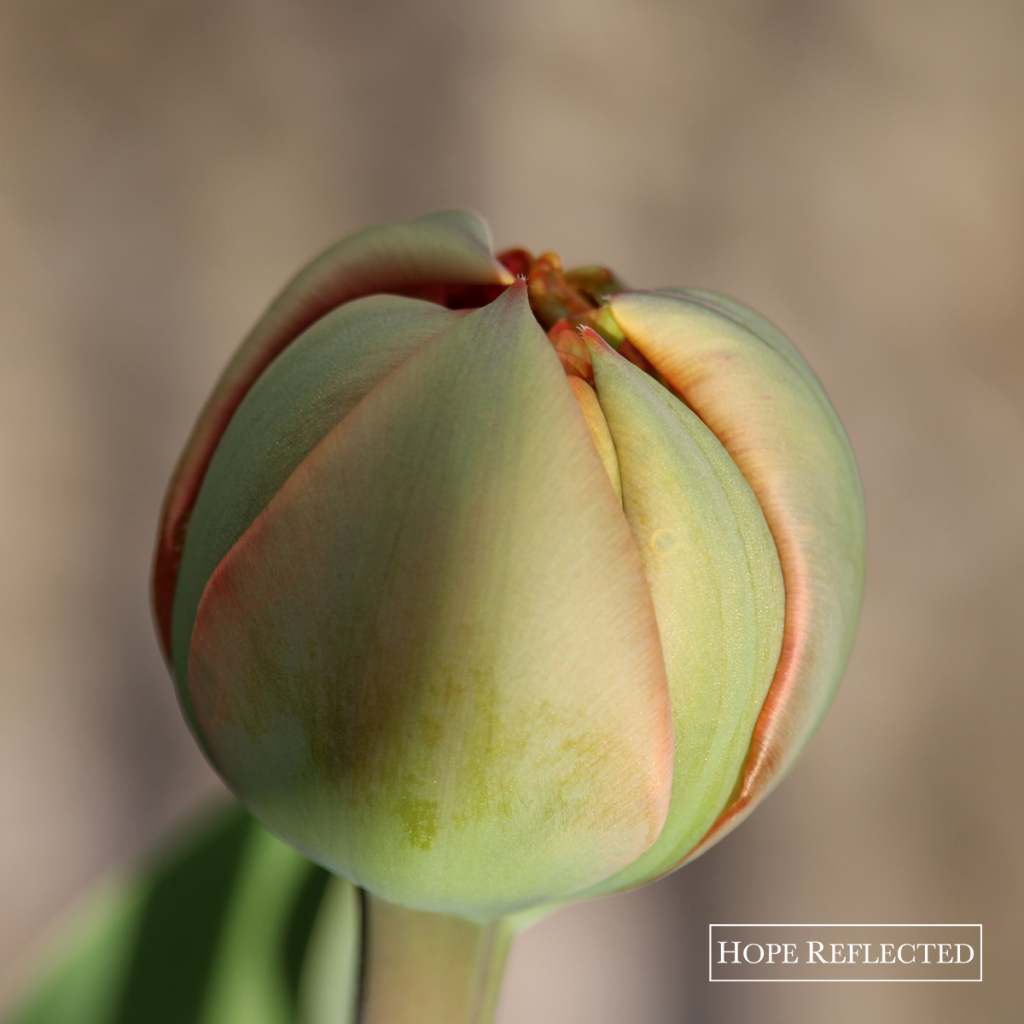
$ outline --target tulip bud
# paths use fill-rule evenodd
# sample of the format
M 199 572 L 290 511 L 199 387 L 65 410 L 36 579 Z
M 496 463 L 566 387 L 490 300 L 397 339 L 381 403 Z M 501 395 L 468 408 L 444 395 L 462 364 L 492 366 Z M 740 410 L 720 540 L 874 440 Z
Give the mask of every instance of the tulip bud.
M 602 267 L 563 272 L 557 257 L 516 250 L 494 258 L 485 226 L 470 214 L 450 212 L 361 232 L 328 251 L 287 288 L 236 355 L 201 417 L 167 495 L 153 578 L 157 620 L 186 716 L 211 761 L 243 803 L 273 831 L 315 860 L 389 902 L 416 909 L 478 917 L 627 888 L 670 871 L 726 832 L 775 784 L 804 746 L 834 693 L 852 641 L 863 571 L 863 510 L 856 472 L 845 436 L 818 383 L 791 345 L 757 315 L 729 299 L 702 292 L 631 292 Z

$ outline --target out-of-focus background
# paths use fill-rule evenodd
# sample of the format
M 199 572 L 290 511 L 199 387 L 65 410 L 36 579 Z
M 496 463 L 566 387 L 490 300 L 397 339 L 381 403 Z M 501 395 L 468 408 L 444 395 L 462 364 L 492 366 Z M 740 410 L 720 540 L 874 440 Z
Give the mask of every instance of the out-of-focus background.
M 565 910 L 523 937 L 512 959 L 500 1024 L 744 1024 L 964 1024 L 1017 1020 L 1024 939 L 1024 741 L 1024 7 L 1016 0 L 537 0 L 415 3 L 411 0 L 252 0 L 244 4 L 170 0 L 6 0 L 0 19 L 0 1001 L 10 999 L 34 943 L 93 879 L 131 859 L 218 788 L 182 725 L 152 632 L 146 594 L 151 545 L 164 485 L 195 414 L 227 356 L 284 280 L 323 246 L 364 225 L 460 204 L 484 212 L 499 244 L 558 250 L 569 263 L 606 262 L 635 286 L 694 285 L 736 294 L 782 325 L 810 359 L 848 428 L 868 492 L 871 564 L 860 636 L 843 691 L 801 764 L 749 822 L 691 866 L 649 889 Z M 812 922 L 984 922 L 986 980 L 980 985 L 711 985 L 706 981 L 709 921 Z

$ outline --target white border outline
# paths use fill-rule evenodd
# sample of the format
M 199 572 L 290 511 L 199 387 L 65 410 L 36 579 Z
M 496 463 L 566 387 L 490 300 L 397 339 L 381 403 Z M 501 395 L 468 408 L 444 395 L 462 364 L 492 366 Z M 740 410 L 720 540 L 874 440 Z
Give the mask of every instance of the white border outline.
M 719 922 L 708 924 L 709 983 L 832 983 L 890 983 L 911 982 L 934 983 L 983 982 L 983 924 L 947 923 L 943 924 L 931 923 L 901 924 L 895 923 L 873 924 L 837 924 L 815 923 L 786 924 L 728 923 Z M 797 978 L 713 978 L 713 954 L 712 931 L 713 927 L 728 927 L 841 928 L 898 927 L 915 928 L 936 927 L 947 928 L 952 927 L 979 928 L 979 975 L 978 979 L 970 978 Z

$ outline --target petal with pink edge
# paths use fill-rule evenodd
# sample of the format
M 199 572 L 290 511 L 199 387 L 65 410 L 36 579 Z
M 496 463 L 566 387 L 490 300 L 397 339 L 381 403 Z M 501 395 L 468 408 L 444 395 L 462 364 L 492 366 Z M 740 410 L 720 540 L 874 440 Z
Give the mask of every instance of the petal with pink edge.
M 763 511 L 779 552 L 785 586 L 785 635 L 779 665 L 755 729 L 750 752 L 737 794 L 694 854 L 737 824 L 793 763 L 821 719 L 838 686 L 853 641 L 863 585 L 865 534 L 863 500 L 858 476 L 846 435 L 819 385 L 792 346 L 759 336 L 760 318 L 732 300 L 712 301 L 710 294 L 634 293 L 615 295 L 609 307 L 620 329 L 719 439 L 749 483 Z
M 353 299 L 378 292 L 414 294 L 436 286 L 507 286 L 514 278 L 492 255 L 489 230 L 480 217 L 466 211 L 450 210 L 409 221 L 372 227 L 339 241 L 297 275 L 273 303 L 232 358 L 203 409 L 172 477 L 161 516 L 152 580 L 154 611 L 166 657 L 171 658 L 171 619 L 180 560 L 193 507 L 207 467 L 221 437 L 243 397 L 271 361 L 304 330 L 329 311 Z

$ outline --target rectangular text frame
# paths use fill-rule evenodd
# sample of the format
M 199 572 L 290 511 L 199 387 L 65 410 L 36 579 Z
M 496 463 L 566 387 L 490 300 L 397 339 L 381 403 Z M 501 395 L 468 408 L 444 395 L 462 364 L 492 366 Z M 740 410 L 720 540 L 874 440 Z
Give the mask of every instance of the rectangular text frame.
M 709 926 L 709 982 L 716 983 L 833 983 L 881 983 L 920 982 L 926 983 L 979 982 L 983 981 L 983 925 L 979 923 L 971 924 L 958 923 L 952 924 L 921 923 L 907 924 L 890 923 L 878 924 L 833 924 L 819 923 L 787 924 L 773 923 L 769 924 L 741 923 L 713 923 Z M 729 927 L 844 928 L 899 927 L 922 928 L 932 927 L 945 928 L 952 927 L 979 928 L 979 978 L 954 978 L 936 979 L 914 978 L 871 979 L 845 978 L 822 979 L 804 978 L 799 979 L 771 978 L 758 979 L 752 978 L 713 978 L 713 950 L 712 931 L 713 927 Z

